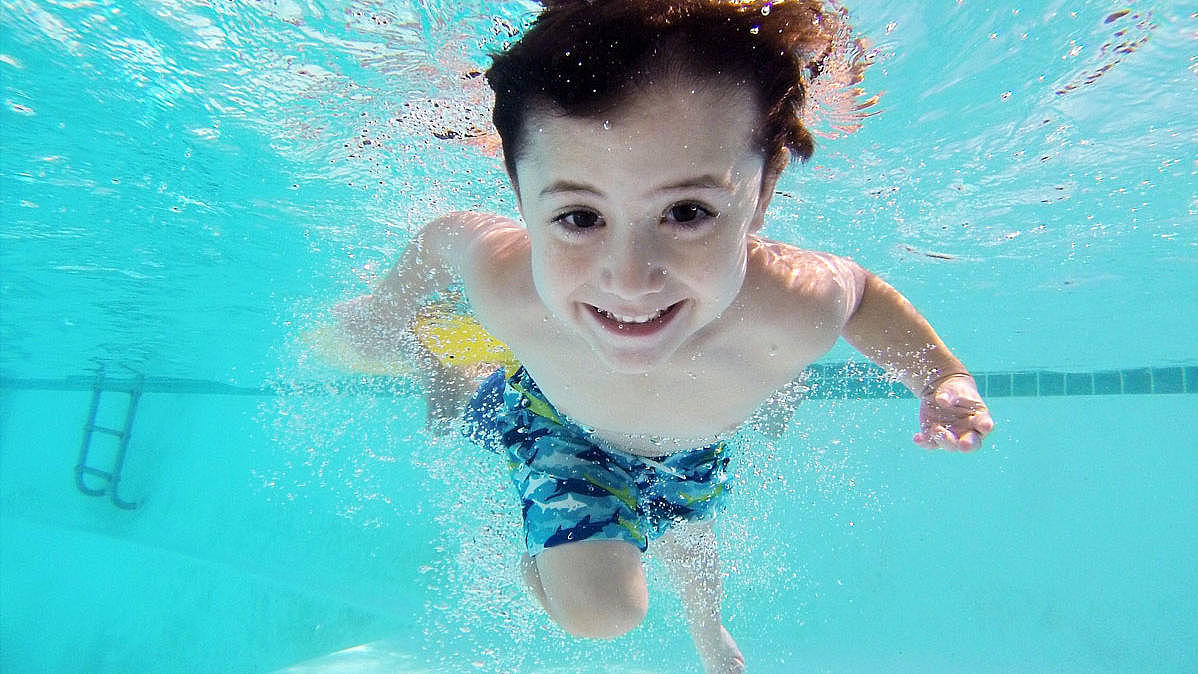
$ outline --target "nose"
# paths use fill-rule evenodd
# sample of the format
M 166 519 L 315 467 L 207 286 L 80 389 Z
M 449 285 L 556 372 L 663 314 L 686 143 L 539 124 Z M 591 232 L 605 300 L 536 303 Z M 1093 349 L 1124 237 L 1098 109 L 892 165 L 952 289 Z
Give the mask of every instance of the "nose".
M 637 228 L 614 235 L 606 242 L 604 261 L 600 277 L 600 286 L 603 291 L 624 299 L 633 299 L 659 292 L 664 288 L 667 272 L 661 253 L 662 246 L 653 233 Z

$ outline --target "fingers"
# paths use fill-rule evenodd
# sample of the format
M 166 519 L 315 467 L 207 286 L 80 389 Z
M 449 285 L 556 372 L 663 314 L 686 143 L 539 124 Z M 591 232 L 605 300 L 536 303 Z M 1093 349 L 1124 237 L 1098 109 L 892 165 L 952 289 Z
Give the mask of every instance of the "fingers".
M 959 451 L 968 452 L 977 450 L 981 445 L 981 437 L 976 431 L 967 431 L 956 438 L 956 447 Z
M 960 398 L 954 393 L 948 390 L 942 390 L 934 396 L 935 404 L 941 408 L 955 408 Z
M 988 434 L 993 430 L 995 425 L 992 418 L 987 410 L 984 409 L 974 415 L 973 426 L 983 437 Z
M 341 318 L 357 317 L 365 312 L 365 304 L 370 295 L 351 298 L 337 303 L 332 306 L 331 312 L 334 317 Z
M 958 439 L 947 427 L 936 425 L 931 427 L 926 431 L 918 433 L 912 438 L 914 442 L 925 449 L 933 450 L 938 449 L 945 449 L 950 451 L 957 449 Z
M 953 412 L 964 417 L 987 409 L 985 404 L 980 398 L 970 395 L 960 395 L 952 389 L 942 389 L 933 398 L 934 406 L 947 412 Z
M 925 449 L 943 449 L 951 451 L 974 451 L 981 446 L 983 438 L 993 430 L 994 422 L 985 403 L 973 394 L 960 395 L 949 387 L 945 387 L 930 399 L 926 399 L 920 413 L 921 431 L 913 437 L 914 442 Z
M 994 422 L 972 379 L 967 377 L 953 377 L 941 381 L 932 394 L 923 396 L 920 411 L 920 432 L 913 436 L 913 442 L 926 449 L 943 449 L 951 451 L 971 452 L 979 448 L 984 437 L 994 429 Z
M 929 450 L 940 449 L 951 451 L 971 452 L 977 450 L 981 445 L 982 439 L 987 431 L 980 432 L 970 429 L 958 434 L 951 429 L 942 425 L 937 424 L 930 427 L 925 431 L 915 434 L 912 440 L 919 446 Z

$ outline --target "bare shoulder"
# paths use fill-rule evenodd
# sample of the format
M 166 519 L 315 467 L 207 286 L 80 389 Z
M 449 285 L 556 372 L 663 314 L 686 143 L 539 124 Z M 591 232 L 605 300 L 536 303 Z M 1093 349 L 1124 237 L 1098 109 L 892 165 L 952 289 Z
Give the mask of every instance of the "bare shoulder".
M 867 273 L 852 260 L 833 254 L 802 249 L 785 243 L 755 237 L 750 240 L 746 284 L 755 295 L 752 304 L 761 308 L 763 320 L 777 320 L 784 329 L 791 330 L 798 324 L 823 332 L 828 331 L 838 335 L 858 304 Z
M 473 275 L 509 261 L 518 256 L 519 251 L 527 248 L 527 238 L 523 228 L 512 219 L 492 214 L 478 212 L 458 211 L 443 215 L 428 224 L 421 234 L 426 246 L 437 252 L 458 277 L 469 283 Z
M 453 263 L 457 264 L 468 261 L 477 263 L 493 255 L 493 251 L 525 237 L 523 229 L 519 224 L 510 218 L 487 213 L 467 211 L 456 211 L 440 216 L 425 228 L 426 241 L 445 254 L 454 257 Z
M 749 245 L 748 277 L 759 282 L 763 289 L 781 293 L 793 300 L 820 303 L 830 302 L 839 303 L 848 295 L 850 299 L 859 294 L 859 287 L 865 280 L 865 271 L 850 259 L 829 253 L 807 250 L 788 244 L 761 238 L 752 238 Z
M 502 216 L 477 212 L 454 212 L 441 217 L 442 230 L 455 239 L 448 249 L 458 276 L 462 281 L 475 313 L 487 328 L 502 338 L 511 326 L 506 325 L 535 294 L 532 282 L 529 240 L 524 227 L 514 220 Z

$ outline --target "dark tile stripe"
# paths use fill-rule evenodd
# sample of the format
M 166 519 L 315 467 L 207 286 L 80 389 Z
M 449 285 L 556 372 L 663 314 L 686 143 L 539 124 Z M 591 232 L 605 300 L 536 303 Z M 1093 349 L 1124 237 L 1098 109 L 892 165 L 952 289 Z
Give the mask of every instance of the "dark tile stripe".
M 1094 373 L 1065 373 L 1065 386 L 1064 395 L 1072 396 L 1079 395 L 1090 395 L 1094 394 Z
M 1151 370 L 1148 368 L 1137 368 L 1122 371 L 1123 381 L 1123 394 L 1146 394 L 1152 392 L 1152 381 Z
M 1065 394 L 1065 374 L 1056 372 L 1042 371 L 1038 373 L 1039 385 L 1039 396 L 1060 396 Z
M 1151 372 L 1153 383 L 1153 392 L 1159 394 L 1168 394 L 1183 393 L 1185 389 L 1183 377 L 1183 368 L 1177 367 L 1170 368 L 1153 368 Z
M 1000 373 L 998 374 L 988 374 L 984 375 L 987 381 L 989 395 L 992 397 L 1009 397 L 1013 395 L 1013 385 L 1014 376 L 1010 373 Z M 1030 395 L 1035 395 L 1035 388 L 1033 387 Z
M 1023 397 L 1028 396 L 1033 397 L 1039 395 L 1039 378 L 1037 372 L 1020 372 L 1011 374 L 1012 385 L 1009 395 Z
M 1122 385 L 1122 374 L 1118 371 L 1103 371 L 1094 373 L 1094 393 L 1100 395 L 1118 395 L 1123 392 Z

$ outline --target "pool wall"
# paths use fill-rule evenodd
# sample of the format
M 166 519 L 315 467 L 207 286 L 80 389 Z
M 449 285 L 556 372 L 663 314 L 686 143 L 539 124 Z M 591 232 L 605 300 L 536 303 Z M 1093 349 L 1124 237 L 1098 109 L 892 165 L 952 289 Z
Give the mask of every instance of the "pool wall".
M 58 671 L 263 671 L 356 642 L 406 629 L 422 599 L 417 569 L 432 552 L 412 541 L 428 541 L 427 533 L 399 519 L 382 528 L 365 528 L 325 507 L 318 488 L 307 498 L 292 500 L 264 484 L 259 467 L 278 468 L 281 449 L 258 419 L 263 399 L 251 396 L 147 393 L 141 397 L 120 490 L 121 498 L 139 503 L 137 510 L 121 510 L 106 497 L 90 497 L 76 489 L 74 473 L 91 392 L 9 390 L 0 390 L 0 531 L 2 555 L 0 669 L 9 672 Z M 93 439 L 92 464 L 103 465 L 111 458 L 114 439 L 99 434 Z M 109 418 L 123 414 L 119 393 L 108 392 L 105 401 Z
M 915 411 L 912 399 L 810 400 L 799 406 L 794 427 L 781 444 L 748 450 L 739 466 L 741 485 L 720 527 L 727 571 L 727 623 L 757 671 L 1123 671 L 1177 672 L 1198 669 L 1198 566 L 1198 497 L 1192 485 L 1198 459 L 1189 421 L 1198 417 L 1198 396 L 1126 395 L 1016 396 L 992 400 L 999 429 L 986 449 L 973 455 L 926 452 L 909 444 Z M 145 393 L 130 446 L 124 497 L 141 503 L 131 512 L 77 491 L 72 477 L 90 392 L 9 389 L 0 389 L 1 654 L 3 671 L 264 671 L 359 644 L 388 638 L 415 651 L 434 641 L 442 651 L 437 666 L 481 664 L 493 671 L 548 671 L 622 662 L 645 671 L 687 671 L 695 659 L 658 572 L 647 625 L 610 645 L 569 641 L 534 614 L 534 630 L 519 640 L 489 619 L 461 587 L 444 591 L 463 628 L 429 632 L 427 609 L 438 567 L 459 552 L 433 545 L 444 538 L 429 520 L 396 516 L 371 526 L 344 511 L 354 475 L 304 486 L 311 465 L 293 465 L 289 486 L 267 484 L 300 451 L 282 444 L 269 415 L 336 407 L 336 396 L 291 407 L 254 395 Z M 396 512 L 433 512 L 466 504 L 465 527 L 476 495 L 435 485 L 426 490 L 398 487 L 422 468 L 395 463 Z M 408 399 L 384 403 L 384 417 L 420 419 L 420 410 Z M 380 426 L 370 414 L 351 423 Z M 514 609 L 532 611 L 526 597 Z

